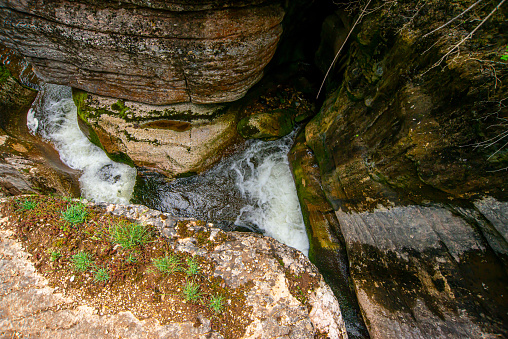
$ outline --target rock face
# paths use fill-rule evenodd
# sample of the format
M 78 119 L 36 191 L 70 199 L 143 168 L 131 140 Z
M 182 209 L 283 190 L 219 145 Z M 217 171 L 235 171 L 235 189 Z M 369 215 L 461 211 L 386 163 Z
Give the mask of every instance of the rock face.
M 238 120 L 236 106 L 179 104 L 163 106 L 155 106 L 107 98 L 75 90 L 73 95 L 81 122 L 80 127 L 88 138 L 95 144 L 100 147 L 114 160 L 160 172 L 171 178 L 203 172 L 218 161 L 225 153 L 226 149 L 241 140 L 236 130 L 236 125 Z
M 186 236 L 182 236 L 171 217 L 139 205 L 125 206 L 102 204 L 112 214 L 127 216 L 158 227 L 178 252 L 185 252 L 195 255 L 205 255 L 215 263 L 214 275 L 222 277 L 229 288 L 243 287 L 245 291 L 246 308 L 250 316 L 242 338 L 314 338 L 318 335 L 334 338 L 347 338 L 338 302 L 314 266 L 301 253 L 270 238 L 244 233 L 229 233 L 227 241 L 221 240 L 221 230 L 206 228 L 210 235 L 208 244 L 202 245 L 192 236 L 204 226 L 190 226 L 185 231 Z M 80 304 L 58 292 L 37 272 L 19 243 L 9 238 L 9 232 L 3 228 L 0 232 L 0 270 L 2 295 L 0 299 L 0 332 L 3 336 L 14 335 L 64 338 L 76 336 L 114 338 L 120 336 L 166 338 L 224 338 L 217 331 L 211 328 L 209 319 L 198 317 L 199 322 L 172 322 L 162 325 L 154 319 L 149 317 L 141 321 L 128 311 L 112 314 L 101 314 L 92 307 Z M 302 297 L 298 292 L 306 289 L 312 285 L 307 296 Z M 0 225 L 10 222 L 4 217 Z M 303 281 L 310 285 L 305 287 Z
M 282 7 L 275 1 L 140 1 L 43 1 L 39 0 L 19 1 L 4 0 L 0 2 L 0 42 L 26 56 L 41 77 L 46 81 L 70 86 L 101 95 L 158 105 L 185 102 L 204 104 L 233 101 L 243 96 L 249 88 L 261 78 L 263 69 L 273 56 L 282 31 L 281 24 L 284 14 Z
M 508 335 L 506 307 L 508 290 L 504 282 L 508 277 L 505 265 L 483 236 L 494 229 L 490 225 L 478 231 L 460 217 L 440 206 L 405 206 L 360 213 L 348 213 L 338 210 L 336 214 L 346 239 L 351 267 L 351 275 L 354 282 L 360 304 L 368 324 L 371 338 L 418 338 L 443 337 L 472 338 Z M 501 202 L 502 209 L 494 212 L 491 204 L 487 207 L 497 218 L 506 219 L 508 204 Z M 474 210 L 466 209 L 456 212 L 474 216 Z M 483 216 L 477 214 L 475 221 L 481 224 Z
M 340 85 L 327 98 L 318 114 L 305 128 L 305 139 L 292 160 L 300 199 L 307 217 L 315 254 L 331 250 L 339 252 L 346 247 L 352 281 L 369 334 L 372 338 L 485 337 L 507 336 L 506 285 L 500 282 L 507 279 L 506 253 L 508 249 L 505 226 L 507 206 L 508 172 L 507 151 L 503 142 L 493 142 L 506 132 L 506 108 L 503 102 L 507 92 L 505 82 L 508 78 L 505 66 L 490 72 L 485 65 L 498 63 L 498 49 L 493 41 L 502 35 L 506 12 L 499 12 L 467 42 L 460 46 L 460 54 L 445 56 L 447 52 L 476 27 L 450 25 L 428 36 L 424 36 L 467 8 L 472 2 L 427 2 L 415 15 L 416 0 L 389 8 L 383 7 L 365 17 L 343 63 L 334 68 L 343 71 L 344 79 L 332 78 L 332 83 Z M 484 18 L 493 9 L 489 7 L 476 13 Z M 345 271 L 337 265 L 337 274 Z
M 339 223 L 331 206 L 321 188 L 319 168 L 312 152 L 305 142 L 305 133 L 299 133 L 288 156 L 298 193 L 301 208 L 309 239 L 309 258 L 319 269 L 333 290 L 339 301 L 347 330 L 350 338 L 357 338 L 368 337 L 368 333 L 363 320 L 355 293 L 350 284 L 349 263 L 345 241 L 341 232 Z

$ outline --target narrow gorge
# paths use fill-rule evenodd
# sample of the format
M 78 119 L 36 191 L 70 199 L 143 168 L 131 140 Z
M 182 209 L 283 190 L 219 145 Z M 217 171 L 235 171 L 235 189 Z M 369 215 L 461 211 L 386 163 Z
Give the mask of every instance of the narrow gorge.
M 338 1 L 295 0 L 148 0 L 0 0 L 0 277 L 0 334 L 5 337 L 252 338 L 499 338 L 508 336 L 508 110 L 506 106 L 508 75 L 508 6 L 505 1 L 373 0 Z

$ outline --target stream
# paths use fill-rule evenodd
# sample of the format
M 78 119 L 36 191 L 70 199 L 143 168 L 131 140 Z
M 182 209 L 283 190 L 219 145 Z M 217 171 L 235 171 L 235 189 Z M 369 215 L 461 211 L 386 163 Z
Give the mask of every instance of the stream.
M 266 142 L 250 139 L 242 150 L 223 160 L 213 168 L 202 174 L 169 182 L 161 175 L 141 170 L 138 172 L 129 166 L 111 161 L 101 149 L 90 142 L 80 131 L 77 121 L 77 110 L 74 104 L 70 87 L 56 85 L 44 84 L 28 115 L 27 124 L 32 133 L 37 133 L 52 143 L 59 153 L 62 161 L 71 168 L 79 170 L 82 174 L 80 178 L 81 195 L 85 198 L 96 202 L 129 203 L 137 203 L 172 214 L 178 217 L 188 217 L 208 221 L 225 230 L 239 230 L 259 232 L 272 237 L 308 255 L 309 244 L 287 156 L 293 142 L 294 133 L 273 142 Z

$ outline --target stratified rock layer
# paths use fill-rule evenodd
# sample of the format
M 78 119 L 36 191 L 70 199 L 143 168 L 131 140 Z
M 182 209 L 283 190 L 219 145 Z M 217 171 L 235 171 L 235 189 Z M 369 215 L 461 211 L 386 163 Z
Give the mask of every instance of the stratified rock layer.
M 104 150 L 113 160 L 154 170 L 173 178 L 178 176 L 200 173 L 209 168 L 223 156 L 227 148 L 241 140 L 236 129 L 238 113 L 234 105 L 208 105 L 180 104 L 156 106 L 102 97 L 75 90 L 73 96 L 77 107 L 81 128 L 90 141 Z
M 94 1 L 0 1 L 0 42 L 26 56 L 43 79 L 49 82 L 71 86 L 101 95 L 158 105 L 183 102 L 212 103 L 233 101 L 243 96 L 249 88 L 261 78 L 263 69 L 273 56 L 282 31 L 281 24 L 284 12 L 278 3 L 253 1 L 234 2 L 212 1 L 208 2 L 192 1 L 149 2 L 141 1 L 112 2 Z

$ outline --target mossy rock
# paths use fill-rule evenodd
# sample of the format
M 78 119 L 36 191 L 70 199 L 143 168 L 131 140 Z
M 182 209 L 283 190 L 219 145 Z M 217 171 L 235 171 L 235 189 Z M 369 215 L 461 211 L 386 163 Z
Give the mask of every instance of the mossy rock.
M 258 113 L 244 118 L 238 123 L 237 128 L 238 131 L 241 136 L 246 139 L 259 139 L 267 141 L 278 139 L 290 133 L 294 129 L 294 124 L 291 112 L 287 110 L 276 110 L 266 113 Z

